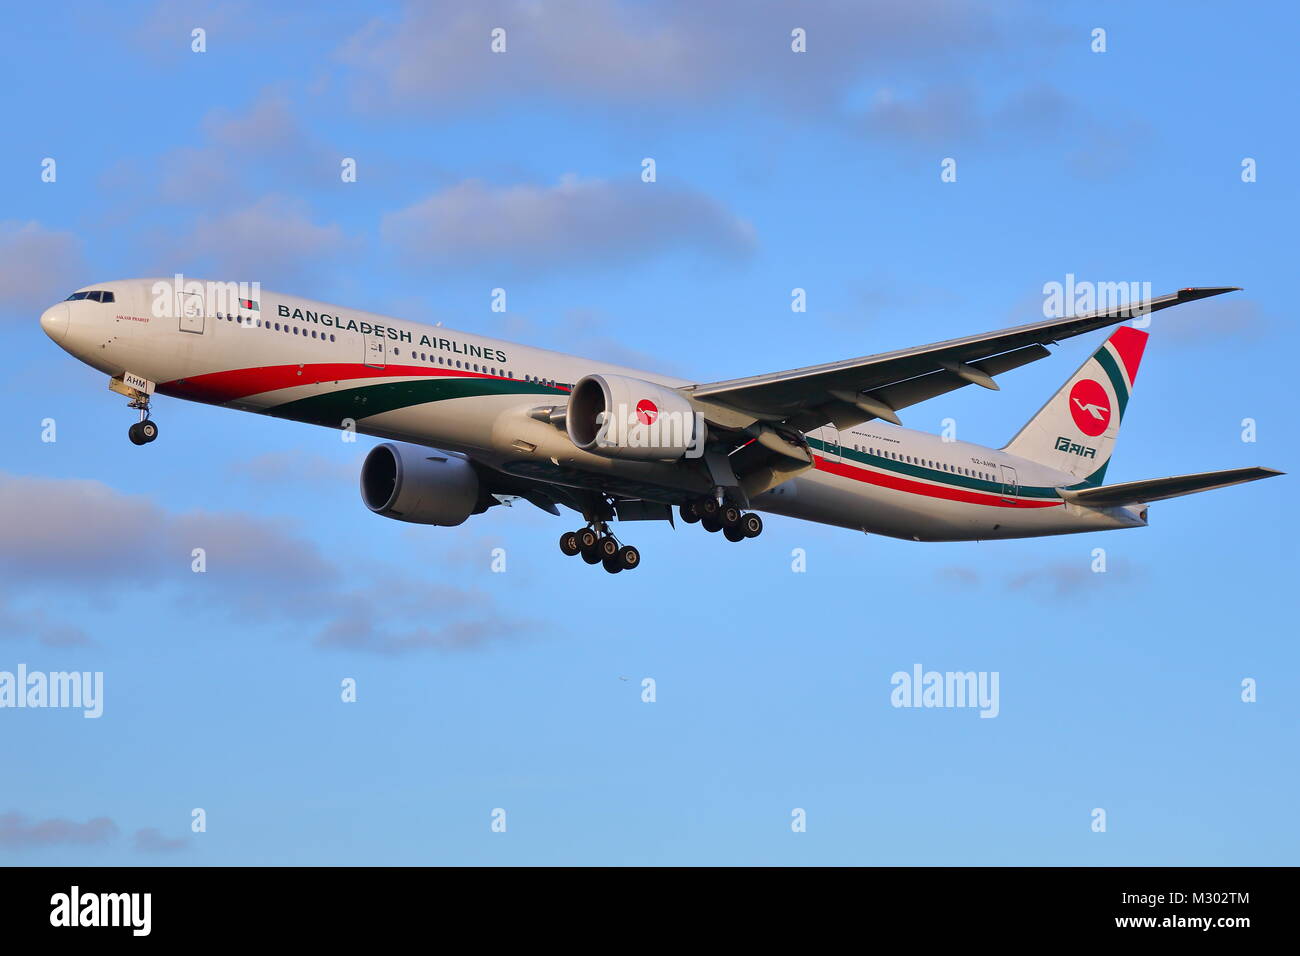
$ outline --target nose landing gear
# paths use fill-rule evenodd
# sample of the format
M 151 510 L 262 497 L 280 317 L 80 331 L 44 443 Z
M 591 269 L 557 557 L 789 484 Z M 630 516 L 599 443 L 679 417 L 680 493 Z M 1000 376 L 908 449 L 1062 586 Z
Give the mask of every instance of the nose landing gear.
M 128 431 L 128 436 L 131 442 L 138 446 L 153 442 L 158 436 L 158 426 L 149 417 L 149 402 L 147 394 L 143 399 L 136 399 L 129 403 L 129 407 L 140 410 L 140 420 L 131 426 Z
M 109 382 L 109 389 L 130 398 L 128 407 L 139 411 L 139 421 L 131 426 L 128 431 L 129 440 L 137 446 L 147 444 L 155 440 L 158 435 L 158 427 L 149 417 L 151 396 L 154 387 L 153 383 L 137 375 L 127 374 L 112 377 Z
M 157 438 L 158 432 L 157 426 L 153 421 L 146 419 L 129 426 L 128 434 L 130 441 L 136 445 L 142 445 L 152 442 Z

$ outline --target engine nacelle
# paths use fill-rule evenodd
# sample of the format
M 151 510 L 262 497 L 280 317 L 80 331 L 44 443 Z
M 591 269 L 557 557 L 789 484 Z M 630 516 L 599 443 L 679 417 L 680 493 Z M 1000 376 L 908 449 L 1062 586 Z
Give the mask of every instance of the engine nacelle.
M 696 414 L 687 398 L 676 390 L 638 379 L 615 375 L 592 374 L 584 377 L 573 387 L 567 405 L 565 425 L 570 440 L 580 449 L 611 458 L 644 461 L 665 461 L 703 454 L 706 426 L 702 416 Z
M 390 443 L 384 443 L 374 447 L 366 457 L 360 472 L 360 488 L 363 501 L 372 512 L 394 519 L 415 523 L 444 526 L 457 526 L 478 510 L 480 486 L 477 474 L 466 460 L 428 448 Z

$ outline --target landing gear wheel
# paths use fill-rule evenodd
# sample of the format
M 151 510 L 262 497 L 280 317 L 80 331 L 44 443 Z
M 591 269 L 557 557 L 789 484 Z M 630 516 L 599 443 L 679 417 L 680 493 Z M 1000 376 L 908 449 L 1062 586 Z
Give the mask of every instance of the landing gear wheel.
M 560 539 L 559 544 L 561 551 L 567 556 L 574 556 L 580 553 L 581 549 L 578 539 L 578 533 L 571 531 L 563 534 Z
M 619 546 L 616 540 L 611 536 L 606 535 L 600 538 L 597 544 L 597 552 L 602 560 L 610 560 L 616 558 L 619 551 Z
M 683 521 L 689 524 L 697 523 L 701 517 L 695 512 L 693 504 L 684 504 L 679 506 L 679 513 Z
M 584 550 L 580 552 L 583 561 L 592 565 L 602 562 L 602 557 L 595 548 L 588 550 Z
M 706 497 L 697 500 L 693 505 L 695 513 L 702 519 L 709 518 L 717 515 L 719 508 L 719 504 L 715 499 Z
M 128 433 L 130 441 L 137 446 L 147 444 L 157 439 L 158 429 L 155 423 L 150 420 L 143 420 L 130 426 Z
M 614 556 L 606 557 L 601 562 L 605 570 L 612 574 L 618 573 L 624 569 L 616 553 Z
M 746 513 L 741 520 L 739 527 L 743 532 L 746 537 L 754 538 L 760 535 L 763 529 L 763 523 L 761 519 L 758 515 L 751 513 Z
M 741 520 L 743 516 L 743 512 L 738 508 L 732 505 L 729 505 L 722 508 L 719 513 L 720 518 L 724 527 L 727 528 L 736 526 Z
M 617 559 L 622 569 L 630 570 L 639 566 L 640 560 L 639 551 L 631 545 L 620 548 L 617 554 Z
M 582 552 L 592 551 L 595 549 L 598 538 L 595 532 L 588 528 L 585 528 L 574 532 L 580 549 Z
M 716 532 L 722 529 L 722 524 L 720 519 L 716 514 L 701 518 L 700 522 L 702 527 L 707 531 L 712 532 Z
M 742 541 L 746 537 L 744 532 L 737 524 L 723 527 L 723 533 L 727 540 L 734 542 Z

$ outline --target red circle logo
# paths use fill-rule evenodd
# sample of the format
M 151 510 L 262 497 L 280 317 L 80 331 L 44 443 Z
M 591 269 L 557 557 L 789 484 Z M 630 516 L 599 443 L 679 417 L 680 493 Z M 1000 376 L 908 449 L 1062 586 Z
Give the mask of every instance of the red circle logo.
M 643 399 L 636 405 L 636 413 L 639 422 L 644 425 L 652 425 L 658 417 L 659 411 L 656 405 L 650 399 Z
M 1085 436 L 1094 437 L 1102 434 L 1109 425 L 1111 418 L 1111 400 L 1106 391 L 1097 381 L 1090 379 L 1082 379 L 1076 383 L 1070 392 L 1068 400 L 1071 414 L 1075 424 Z

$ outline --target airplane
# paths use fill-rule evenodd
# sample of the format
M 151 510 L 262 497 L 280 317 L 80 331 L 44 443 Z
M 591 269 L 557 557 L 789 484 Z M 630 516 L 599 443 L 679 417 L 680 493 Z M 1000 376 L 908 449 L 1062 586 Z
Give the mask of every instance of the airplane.
M 526 501 L 558 517 L 562 505 L 582 515 L 585 525 L 560 537 L 561 551 L 614 573 L 640 566 L 640 552 L 614 534 L 610 522 L 680 519 L 737 542 L 760 535 L 763 512 L 913 541 L 990 540 L 1144 527 L 1149 503 L 1283 474 L 1270 468 L 1249 467 L 1106 485 L 1104 481 L 1149 333 L 1121 324 L 1001 450 L 903 428 L 898 411 L 970 384 L 997 391 L 996 377 L 1052 354 L 1046 346 L 1176 305 L 1232 291 L 1234 287 L 1188 288 L 1156 298 L 907 349 L 727 381 L 695 382 L 463 332 L 228 283 L 177 278 L 110 281 L 83 288 L 41 314 L 41 328 L 65 351 L 101 372 L 139 414 L 128 435 L 139 446 L 158 438 L 150 400 L 157 394 L 384 438 L 368 452 L 360 471 L 361 500 L 375 514 L 417 524 L 454 527 L 496 505 Z

